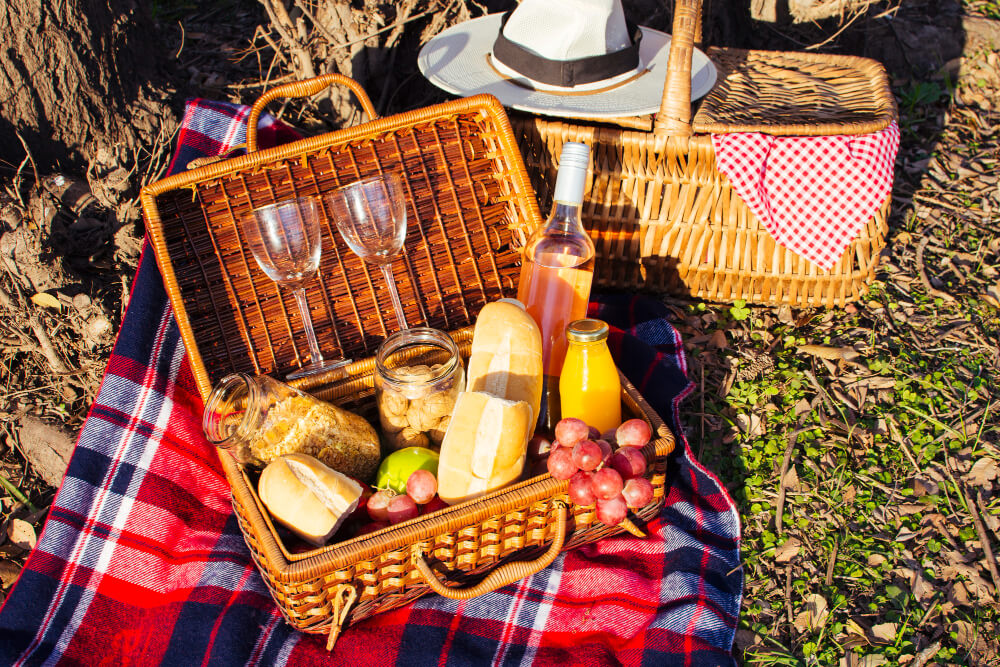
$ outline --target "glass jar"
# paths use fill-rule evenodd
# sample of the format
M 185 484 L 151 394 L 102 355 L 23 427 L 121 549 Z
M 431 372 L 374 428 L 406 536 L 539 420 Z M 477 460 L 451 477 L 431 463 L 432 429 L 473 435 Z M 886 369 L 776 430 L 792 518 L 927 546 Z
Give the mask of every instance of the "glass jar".
M 414 446 L 428 447 L 437 451 L 447 429 L 458 393 L 465 389 L 465 372 L 457 345 L 447 333 L 433 328 L 412 328 L 393 333 L 381 344 L 376 353 L 375 386 L 379 415 L 385 441 L 391 450 Z
M 566 327 L 568 346 L 559 382 L 560 386 L 561 414 L 563 418 L 575 417 L 581 419 L 602 433 L 618 427 L 621 422 L 621 386 L 618 371 L 607 344 L 609 326 L 603 321 L 585 318 L 574 321 Z
M 227 451 L 240 463 L 260 467 L 285 454 L 296 452 L 314 456 L 333 469 L 365 482 L 372 478 L 380 460 L 380 445 L 377 432 L 364 418 L 269 377 L 235 373 L 224 377 L 211 393 L 205 407 L 202 425 L 209 442 Z

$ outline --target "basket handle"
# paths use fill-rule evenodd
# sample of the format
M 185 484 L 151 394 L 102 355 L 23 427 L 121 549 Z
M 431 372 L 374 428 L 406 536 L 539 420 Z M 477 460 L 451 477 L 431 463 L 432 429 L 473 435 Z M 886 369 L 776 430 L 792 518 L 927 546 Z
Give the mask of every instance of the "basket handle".
M 691 74 L 694 43 L 699 38 L 701 30 L 701 0 L 676 0 L 666 79 L 660 108 L 655 117 L 653 131 L 658 134 L 680 137 L 690 137 L 693 133 L 691 122 Z
M 278 98 L 296 98 L 309 97 L 334 84 L 343 85 L 350 89 L 359 101 L 363 109 L 367 113 L 370 120 L 375 120 L 378 116 L 370 99 L 361 85 L 349 77 L 336 73 L 330 73 L 309 79 L 282 84 L 267 91 L 255 102 L 251 109 L 246 132 L 247 148 L 248 154 L 257 151 L 257 126 L 260 116 L 267 104 Z
M 493 570 L 489 575 L 476 585 L 466 588 L 452 588 L 442 583 L 423 557 L 421 551 L 414 551 L 413 561 L 424 580 L 435 593 L 451 599 L 464 600 L 479 596 L 538 572 L 551 564 L 561 551 L 564 543 L 567 520 L 567 506 L 558 500 L 555 504 L 557 509 L 555 529 L 556 533 L 548 550 L 534 561 L 522 561 L 507 563 Z

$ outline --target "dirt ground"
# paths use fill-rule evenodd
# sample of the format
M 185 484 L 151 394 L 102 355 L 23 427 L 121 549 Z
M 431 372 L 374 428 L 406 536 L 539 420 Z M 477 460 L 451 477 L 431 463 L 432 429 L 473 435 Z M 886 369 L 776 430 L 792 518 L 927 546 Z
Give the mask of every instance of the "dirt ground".
M 787 26 L 754 24 L 748 33 L 736 22 L 719 31 L 755 48 L 806 49 L 871 56 L 883 61 L 891 73 L 901 115 L 902 144 L 898 158 L 889 244 L 871 295 L 842 312 L 751 309 L 742 317 L 730 308 L 671 300 L 692 356 L 692 376 L 703 394 L 687 425 L 696 451 L 728 483 L 741 506 L 749 545 L 768 532 L 752 509 L 757 502 L 722 460 L 772 417 L 774 411 L 741 406 L 732 391 L 749 391 L 753 382 L 763 383 L 783 364 L 780 345 L 770 359 L 761 354 L 762 342 L 807 336 L 831 349 L 843 349 L 847 341 L 870 341 L 869 358 L 895 334 L 933 357 L 935 348 L 963 347 L 976 352 L 991 385 L 1000 371 L 997 337 L 1000 302 L 1000 187 L 997 174 L 1000 139 L 1000 8 L 993 0 L 963 2 L 914 1 L 824 23 Z M 142 243 L 143 229 L 133 175 L 111 169 L 88 173 L 35 174 L 27 161 L 0 176 L 0 480 L 3 486 L 0 540 L 0 589 L 9 590 L 40 531 L 77 433 L 95 396 L 125 308 Z M 261 81 L 281 77 L 270 67 L 275 52 L 249 38 L 269 21 L 260 5 L 223 0 L 199 6 L 174 4 L 157 18 L 174 43 L 171 54 L 185 77 L 177 86 L 204 97 L 250 103 L 262 92 Z M 956 653 L 955 664 L 997 664 L 996 629 L 990 616 L 972 638 L 955 610 L 997 604 L 996 560 L 988 549 L 1000 526 L 994 507 L 996 442 L 987 456 L 995 468 L 978 469 L 987 552 L 946 564 L 955 572 L 968 567 L 966 589 L 949 592 L 948 605 L 924 617 L 913 649 L 900 664 L 933 664 L 929 647 L 971 642 L 971 650 Z M 827 664 L 804 648 L 814 627 L 774 601 L 789 591 L 773 584 L 793 575 L 783 562 L 751 562 L 738 648 L 745 661 L 779 664 Z M 396 59 L 403 85 L 385 100 L 383 111 L 402 110 L 446 99 L 401 62 L 415 59 L 413 39 Z M 177 127 L 168 127 L 149 143 L 157 148 L 140 179 L 147 183 L 163 175 Z M 835 358 L 812 361 L 833 393 L 851 370 Z M 281 108 L 286 120 L 302 127 L 322 125 L 308 107 Z M 998 423 L 992 399 L 964 414 L 972 423 Z M 956 453 L 953 475 L 968 475 L 983 457 Z M 767 471 L 784 497 L 791 459 Z M 959 526 L 938 536 L 944 543 L 974 540 Z M 647 8 L 648 24 L 666 29 L 667 15 Z M 771 642 L 760 628 L 781 622 L 788 626 Z M 868 626 L 854 635 L 871 644 L 881 641 Z M 843 640 L 840 655 L 850 656 L 855 645 Z M 934 418 L 949 423 L 954 416 L 942 409 Z M 839 664 L 881 664 L 848 657 Z M 867 382 L 872 397 L 886 388 Z M 948 549 L 918 556 L 933 561 Z M 865 399 L 851 395 L 860 415 Z M 926 485 L 945 484 L 928 473 Z M 723 331 L 721 350 L 715 331 Z

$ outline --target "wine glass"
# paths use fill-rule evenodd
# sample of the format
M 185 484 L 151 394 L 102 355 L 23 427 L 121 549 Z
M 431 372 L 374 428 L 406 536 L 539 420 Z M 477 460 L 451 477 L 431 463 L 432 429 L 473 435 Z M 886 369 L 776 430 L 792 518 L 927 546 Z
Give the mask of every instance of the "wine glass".
M 338 229 L 351 250 L 365 261 L 377 265 L 381 270 L 388 287 L 400 329 L 408 328 L 391 269 L 392 261 L 402 250 L 406 234 L 407 223 L 405 201 L 400 176 L 395 173 L 385 173 L 360 180 L 342 187 L 327 195 L 327 201 Z
M 291 289 L 299 308 L 310 350 L 310 363 L 286 376 L 292 379 L 318 374 L 345 366 L 351 360 L 343 359 L 325 360 L 319 347 L 308 305 L 305 286 L 316 274 L 321 256 L 320 217 L 320 202 L 314 197 L 299 197 L 255 209 L 243 219 L 243 229 L 249 246 L 259 267 L 275 282 Z

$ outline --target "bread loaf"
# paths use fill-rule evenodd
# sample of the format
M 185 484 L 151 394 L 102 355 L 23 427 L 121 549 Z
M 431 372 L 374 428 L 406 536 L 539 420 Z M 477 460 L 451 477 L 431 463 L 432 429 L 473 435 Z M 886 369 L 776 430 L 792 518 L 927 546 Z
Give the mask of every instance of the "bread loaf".
M 531 407 L 533 419 L 530 426 L 532 430 L 539 413 L 542 393 L 543 354 L 541 333 L 536 323 L 519 302 L 505 299 L 487 304 L 481 311 L 476 322 L 468 365 L 467 392 L 482 392 L 513 401 L 525 401 Z
M 452 504 L 473 499 L 516 480 L 521 475 L 525 460 L 528 435 L 534 425 L 532 408 L 524 401 L 511 401 L 482 392 L 462 392 L 458 397 L 453 415 L 442 442 L 438 470 L 438 495 L 445 503 Z
M 343 522 L 356 508 L 362 493 L 362 485 L 345 475 L 330 468 L 312 456 L 294 453 L 282 456 L 271 462 L 262 472 L 258 485 L 259 496 L 274 519 L 307 541 L 317 546 L 323 545 L 337 530 Z

